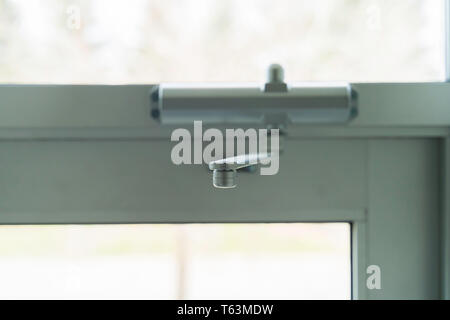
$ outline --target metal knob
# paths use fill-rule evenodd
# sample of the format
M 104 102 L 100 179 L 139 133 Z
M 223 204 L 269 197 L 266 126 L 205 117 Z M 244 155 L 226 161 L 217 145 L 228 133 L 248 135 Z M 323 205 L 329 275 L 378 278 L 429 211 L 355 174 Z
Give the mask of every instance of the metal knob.
M 284 81 L 284 70 L 282 66 L 278 64 L 272 64 L 268 67 L 267 74 L 267 81 L 264 86 L 264 91 L 267 92 L 287 92 L 288 90 L 287 84 Z
M 219 188 L 228 189 L 237 187 L 236 186 L 236 170 L 219 170 L 215 169 L 217 170 L 213 170 L 213 183 L 214 187 Z

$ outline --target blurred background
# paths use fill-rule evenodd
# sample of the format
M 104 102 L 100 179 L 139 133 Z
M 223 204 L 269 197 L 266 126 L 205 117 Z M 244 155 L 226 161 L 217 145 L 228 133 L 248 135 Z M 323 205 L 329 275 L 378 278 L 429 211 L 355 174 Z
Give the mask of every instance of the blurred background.
M 287 81 L 417 82 L 424 81 L 441 81 L 444 77 L 443 58 L 443 0 L 437 0 L 276 0 L 90 0 L 0 0 L 0 83 L 59 84 L 143 84 L 178 81 L 262 81 L 266 67 L 275 61 L 285 66 Z M 4 226 L 0 226 L 0 298 L 57 298 L 218 299 L 349 299 L 351 295 L 351 261 L 350 224 L 301 224 L 186 225 Z
M 325 0 L 317 1 L 295 0 L 96 0 L 0 0 L 0 83 L 96 84 L 155 83 L 165 81 L 257 81 L 264 79 L 264 70 L 271 62 L 283 63 L 288 81 L 435 81 L 444 79 L 443 62 L 443 0 Z
M 225 224 L 191 225 L 97 225 L 75 226 L 0 226 L 0 299 L 351 299 L 351 258 L 350 225 L 345 223 L 331 224 Z

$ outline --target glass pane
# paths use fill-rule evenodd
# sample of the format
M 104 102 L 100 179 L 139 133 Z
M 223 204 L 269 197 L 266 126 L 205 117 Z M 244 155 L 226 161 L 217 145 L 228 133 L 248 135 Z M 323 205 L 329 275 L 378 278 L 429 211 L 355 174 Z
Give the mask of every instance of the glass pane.
M 0 0 L 0 83 L 105 83 L 109 84 L 128 83 L 155 83 L 165 81 L 261 81 L 266 65 L 275 62 L 285 65 L 287 81 L 417 81 L 440 80 L 444 79 L 443 36 L 443 0 L 323 0 L 319 1 L 301 0 L 127 0 L 120 1 L 92 0 Z
M 350 225 L 345 223 L 330 224 L 255 224 L 169 225 L 104 225 L 82 226 L 0 226 L 0 299 L 205 299 L 227 298 L 238 299 L 351 299 Z

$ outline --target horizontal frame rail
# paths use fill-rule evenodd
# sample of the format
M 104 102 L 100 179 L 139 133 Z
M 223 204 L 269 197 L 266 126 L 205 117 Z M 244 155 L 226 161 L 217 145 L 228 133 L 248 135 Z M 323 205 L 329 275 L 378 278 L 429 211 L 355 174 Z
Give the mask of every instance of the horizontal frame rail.
M 168 137 L 173 128 L 162 126 L 154 121 L 150 116 L 150 107 L 149 96 L 153 85 L 121 85 L 117 86 L 101 85 L 2 85 L 0 89 L 0 139 L 147 139 Z M 287 131 L 291 137 L 359 137 L 444 137 L 449 134 L 450 120 L 450 83 L 366 83 L 352 84 L 358 95 L 358 117 L 347 125 L 322 126 L 314 125 L 290 126 Z

